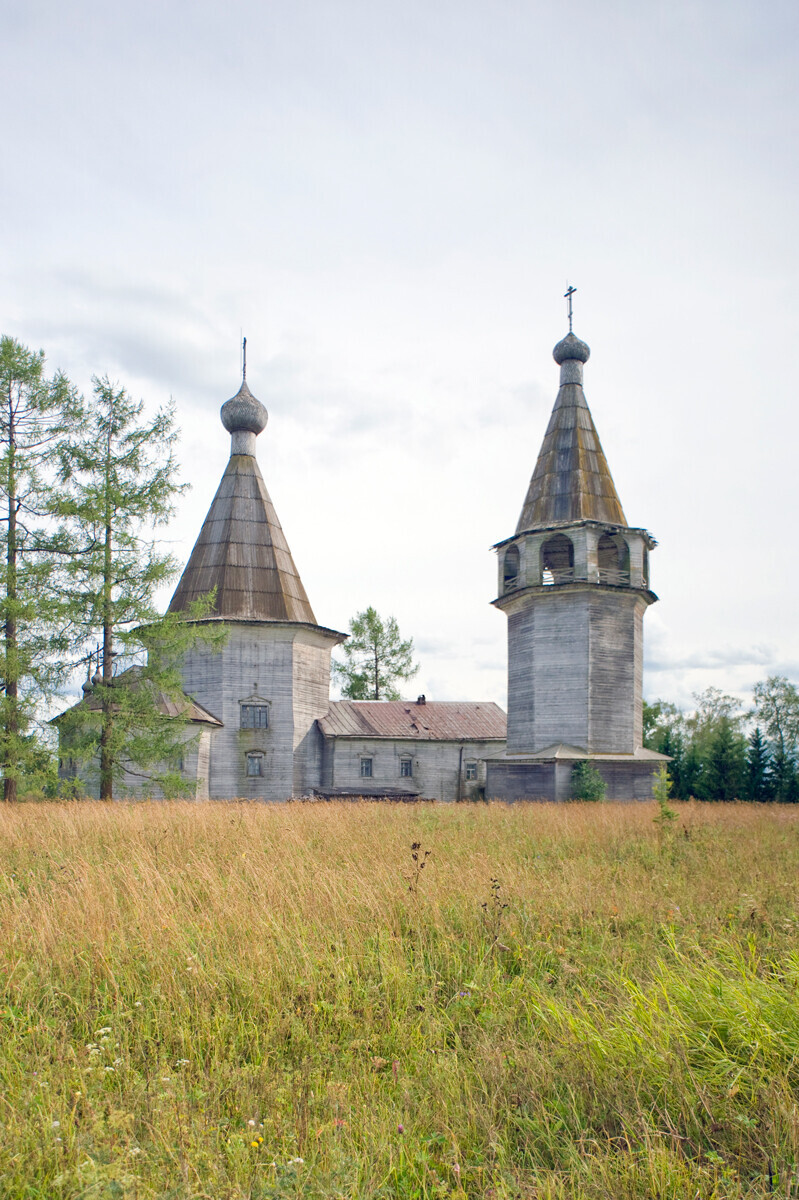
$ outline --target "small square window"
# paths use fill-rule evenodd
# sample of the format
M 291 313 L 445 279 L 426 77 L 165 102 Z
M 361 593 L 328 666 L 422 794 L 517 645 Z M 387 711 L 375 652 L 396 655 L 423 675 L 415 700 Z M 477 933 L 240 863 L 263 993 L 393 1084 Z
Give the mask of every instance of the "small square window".
M 473 761 L 465 762 L 465 777 L 466 781 L 473 781 L 477 780 L 477 762 Z
M 409 778 L 413 776 L 413 762 L 411 758 L 404 758 L 400 760 L 400 776 L 404 778 Z
M 248 777 L 263 777 L 263 755 L 259 754 L 248 754 L 246 757 L 246 773 Z
M 373 759 L 370 757 L 366 758 L 361 758 L 360 763 L 360 774 L 361 778 L 371 778 L 373 773 L 372 769 L 373 767 Z
M 269 705 L 242 704 L 241 707 L 240 727 L 244 729 L 251 729 L 268 728 L 269 720 Z

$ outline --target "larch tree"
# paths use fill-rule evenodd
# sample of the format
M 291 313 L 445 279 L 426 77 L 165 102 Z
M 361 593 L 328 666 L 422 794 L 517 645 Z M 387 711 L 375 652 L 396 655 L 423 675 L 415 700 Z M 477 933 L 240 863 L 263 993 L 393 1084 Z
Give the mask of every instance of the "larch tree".
M 2 541 L 2 579 L 0 583 L 0 605 L 2 625 L 2 660 L 0 664 L 0 769 L 3 779 L 3 799 L 11 802 L 17 798 L 20 778 L 42 761 L 41 745 L 29 730 L 38 704 L 56 691 L 68 669 L 69 619 L 64 622 L 58 584 L 70 549 L 65 531 L 53 525 L 52 464 L 64 451 L 81 412 L 79 397 L 62 373 L 46 378 L 44 351 L 31 351 L 10 336 L 0 338 L 0 490 Z
M 411 679 L 420 668 L 413 663 L 413 640 L 402 640 L 396 619 L 392 616 L 383 620 L 372 606 L 358 614 L 349 622 L 350 636 L 342 648 L 346 661 L 335 663 L 334 670 L 337 677 L 342 680 L 342 696 L 352 699 L 400 699 L 396 686 L 397 681 Z
M 179 719 L 183 698 L 179 670 L 181 653 L 198 637 L 219 636 L 194 623 L 210 606 L 203 601 L 189 614 L 158 614 L 154 593 L 177 573 L 177 562 L 154 541 L 154 529 L 168 521 L 182 487 L 176 480 L 177 466 L 174 451 L 177 435 L 171 406 L 145 420 L 144 406 L 106 378 L 94 379 L 93 403 L 87 412 L 83 437 L 63 458 L 61 477 L 65 489 L 60 511 L 74 539 L 86 548 L 71 559 L 69 606 L 83 630 L 90 672 L 96 654 L 96 674 L 85 686 L 85 699 L 58 720 L 62 742 L 79 762 L 98 762 L 100 799 L 113 800 L 115 783 L 126 772 L 158 784 L 165 792 L 181 791 L 179 760 L 186 743 L 186 722 Z

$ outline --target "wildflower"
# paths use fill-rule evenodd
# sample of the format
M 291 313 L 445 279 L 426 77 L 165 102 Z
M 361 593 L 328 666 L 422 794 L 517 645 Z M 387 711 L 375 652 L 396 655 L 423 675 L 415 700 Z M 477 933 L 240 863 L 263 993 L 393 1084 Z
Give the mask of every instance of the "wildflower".
M 250 1127 L 254 1127 L 256 1125 L 256 1121 L 254 1119 L 250 1119 L 249 1121 L 248 1119 L 248 1124 Z
M 462 998 L 469 998 L 471 995 L 471 993 L 467 991 L 461 991 L 457 994 Z
M 112 1033 L 112 1027 L 104 1027 L 95 1032 L 94 1037 L 102 1037 Z
M 304 1159 L 300 1157 L 293 1157 L 288 1160 L 288 1166 L 295 1165 L 304 1165 Z
M 135 1007 L 139 1008 L 142 1007 L 142 1002 L 140 1001 L 136 1001 L 135 1003 Z
M 182 1067 L 190 1064 L 190 1060 L 182 1058 L 176 1061 L 176 1067 Z
M 115 1073 L 115 1068 L 112 1066 L 107 1066 L 105 1067 L 104 1068 L 104 1072 L 107 1073 Z
M 136 1146 L 130 1148 L 129 1153 L 132 1156 L 138 1156 L 141 1152 L 141 1148 Z
M 60 1128 L 60 1121 L 56 1120 L 52 1120 L 52 1129 L 56 1129 Z
M 397 1130 L 398 1134 L 402 1135 L 404 1132 L 404 1125 L 400 1123 L 399 1125 L 398 1123 Z

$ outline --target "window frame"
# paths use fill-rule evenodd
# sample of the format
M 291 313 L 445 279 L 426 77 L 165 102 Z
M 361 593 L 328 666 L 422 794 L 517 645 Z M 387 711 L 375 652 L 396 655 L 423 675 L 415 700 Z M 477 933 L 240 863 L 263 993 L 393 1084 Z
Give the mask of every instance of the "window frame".
M 245 754 L 245 774 L 247 779 L 264 778 L 264 763 L 265 755 L 259 751 L 250 751 Z M 251 764 L 257 765 L 257 771 L 250 771 Z
M 253 700 L 240 701 L 240 729 L 255 730 L 264 730 L 270 728 L 270 706 L 268 702 L 253 699 Z M 263 713 L 265 718 L 263 723 L 254 716 L 251 722 L 245 722 L 245 713 L 259 714 Z
M 400 778 L 413 778 L 413 757 L 408 755 L 400 756 L 400 768 L 399 772 Z
M 476 782 L 478 778 L 478 760 L 468 760 L 464 762 L 464 777 L 466 782 Z
M 364 779 L 368 778 L 369 779 L 373 778 L 373 769 L 374 761 L 373 756 L 362 755 L 360 758 L 360 778 Z

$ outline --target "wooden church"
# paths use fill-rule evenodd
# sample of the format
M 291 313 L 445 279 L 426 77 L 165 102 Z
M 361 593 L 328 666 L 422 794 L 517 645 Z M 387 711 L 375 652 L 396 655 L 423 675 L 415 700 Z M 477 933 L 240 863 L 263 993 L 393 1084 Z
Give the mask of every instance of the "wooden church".
M 651 797 L 653 768 L 662 757 L 642 748 L 643 615 L 656 597 L 649 586 L 649 553 L 656 543 L 644 529 L 628 526 L 583 393 L 583 368 L 591 352 L 571 331 L 553 350 L 561 372 L 559 392 L 514 536 L 498 543 L 499 583 L 496 604 L 508 617 L 508 715 L 491 702 L 330 701 L 331 652 L 346 636 L 317 622 L 256 461 L 256 440 L 267 424 L 268 413 L 243 381 L 238 393 L 221 407 L 221 421 L 231 436 L 231 457 L 170 605 L 171 612 L 189 612 L 192 602 L 215 589 L 215 610 L 203 620 L 222 623 L 228 635 L 220 649 L 198 642 L 182 661 L 182 677 L 195 734 L 184 758 L 184 774 L 196 798 L 283 801 L 303 795 L 387 798 L 568 800 L 573 763 L 588 759 L 605 778 L 608 798 L 629 799 Z M 120 794 L 149 794 L 133 776 L 121 781 Z M 90 763 L 80 773 L 88 794 L 97 794 Z

